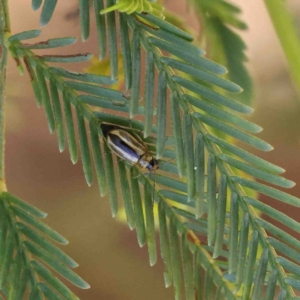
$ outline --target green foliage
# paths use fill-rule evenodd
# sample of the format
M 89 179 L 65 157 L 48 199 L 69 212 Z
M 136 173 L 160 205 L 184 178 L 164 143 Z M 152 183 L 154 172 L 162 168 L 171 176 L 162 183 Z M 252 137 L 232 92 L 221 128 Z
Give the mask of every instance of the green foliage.
M 250 76 L 244 64 L 247 60 L 245 52 L 247 48 L 244 42 L 236 32 L 236 30 L 244 30 L 248 28 L 245 23 L 239 19 L 240 9 L 227 1 L 221 0 L 203 0 L 205 1 L 190 0 L 189 2 L 194 6 L 197 11 L 197 15 L 203 27 L 200 37 L 205 41 L 209 50 L 209 55 L 211 59 L 227 67 L 229 72 L 227 78 L 238 84 L 243 88 L 244 92 L 241 94 L 233 96 L 235 99 L 247 104 L 251 104 L 253 92 L 252 81 Z
M 119 0 L 117 4 L 110 6 L 105 9 L 101 10 L 100 13 L 103 14 L 116 10 L 117 10 L 122 13 L 131 14 L 136 12 L 137 13 L 150 13 L 155 15 L 161 18 L 165 18 L 164 17 L 162 13 L 163 7 L 158 3 L 146 0 L 134 0 L 130 1 L 126 0 Z
M 242 90 L 239 86 L 225 79 L 226 68 L 204 57 L 204 51 L 193 44 L 191 35 L 154 15 L 141 13 L 136 9 L 130 14 L 110 12 L 105 16 L 98 13 L 104 8 L 102 0 L 94 0 L 94 6 L 99 42 L 100 57 L 104 57 L 106 52 L 106 25 L 109 35 L 111 78 L 100 75 L 77 73 L 49 66 L 53 62 L 68 63 L 88 60 L 91 56 L 87 54 L 71 55 L 36 55 L 32 50 L 66 46 L 75 42 L 73 38 L 61 38 L 33 44 L 24 44 L 23 41 L 38 36 L 41 31 L 29 31 L 10 36 L 7 41 L 11 53 L 20 66 L 23 61 L 30 76 L 37 104 L 44 107 L 50 132 L 57 130 L 59 150 L 64 152 L 66 139 L 73 164 L 78 161 L 78 145 L 81 150 L 81 157 L 86 180 L 89 186 L 93 182 L 92 154 L 101 195 L 109 194 L 113 217 L 118 213 L 118 182 L 120 187 L 128 224 L 131 229 L 136 228 L 139 246 L 147 244 L 151 266 L 157 262 L 157 249 L 155 235 L 155 208 L 157 203 L 160 241 L 160 251 L 165 267 L 164 278 L 166 287 L 174 285 L 175 299 L 181 299 L 183 288 L 187 299 L 213 299 L 235 299 L 239 297 L 261 299 L 263 284 L 268 284 L 267 299 L 272 299 L 277 286 L 280 290 L 280 297 L 290 299 L 295 295 L 292 288 L 299 289 L 299 265 L 295 264 L 295 255 L 300 248 L 299 242 L 273 225 L 257 217 L 257 212 L 262 212 L 294 230 L 299 228 L 300 224 L 276 210 L 247 195 L 242 187 L 262 193 L 293 206 L 300 206 L 299 199 L 276 189 L 249 179 L 249 175 L 280 187 L 291 188 L 294 183 L 280 176 L 283 169 L 243 150 L 223 138 L 230 136 L 263 151 L 270 151 L 272 146 L 251 134 L 261 131 L 260 127 L 237 116 L 235 112 L 247 114 L 252 112 L 252 108 L 232 99 L 219 89 L 236 94 Z M 27 285 L 31 294 L 30 299 L 40 299 L 42 292 L 47 299 L 72 299 L 76 297 L 45 267 L 44 263 L 79 287 L 88 288 L 87 284 L 68 268 L 77 264 L 40 234 L 37 230 L 59 242 L 65 240 L 37 219 L 45 216 L 42 212 L 7 193 L 1 193 L 1 247 L 0 258 L 2 291 L 5 296 L 11 293 L 24 293 Z M 154 176 L 142 172 L 135 166 L 130 166 L 124 161 L 118 161 L 116 169 L 114 163 L 115 159 L 104 141 L 99 125 L 104 122 L 121 126 L 132 132 L 143 132 L 144 141 L 160 161 L 160 171 Z M 234 35 L 222 22 L 239 27 L 244 26 L 228 12 L 238 12 L 225 1 L 215 1 L 214 16 L 218 16 L 216 23 L 226 33 L 221 45 L 235 47 L 238 43 L 232 40 Z M 115 83 L 118 76 L 118 54 L 116 16 L 121 20 L 121 51 L 123 59 L 126 88 L 132 90 L 129 102 L 120 91 L 111 89 L 106 86 Z M 89 37 L 88 1 L 80 1 L 80 16 L 83 41 Z M 46 24 L 50 20 L 56 1 L 45 1 L 43 5 L 40 24 Z M 225 49 L 229 68 L 237 77 L 237 70 L 246 73 L 241 64 L 241 54 L 238 64 L 232 61 Z M 144 106 L 139 101 L 143 84 L 145 88 Z M 172 137 L 167 136 L 168 121 L 172 126 Z M 33 8 L 37 9 L 43 1 L 32 1 Z M 107 0 L 107 7 L 118 8 L 113 1 Z M 146 63 L 146 75 L 141 77 L 141 67 Z M 79 141 L 75 137 L 75 125 L 78 125 Z M 156 77 L 158 93 L 154 96 Z M 171 100 L 171 112 L 166 108 Z M 286 257 L 280 258 L 274 249 Z M 273 238 L 267 237 L 266 231 L 272 234 Z M 176 164 L 167 161 L 176 158 Z M 106 110 L 118 112 L 116 116 Z M 47 284 L 38 280 L 41 276 Z M 180 72 L 193 76 L 188 78 Z M 64 125 L 68 134 L 65 138 Z
M 78 299 L 60 279 L 57 275 L 64 277 L 73 284 L 84 289 L 89 288 L 89 285 L 69 268 L 76 268 L 78 264 L 50 241 L 50 239 L 60 244 L 68 244 L 67 240 L 51 228 L 40 221 L 40 218 L 45 218 L 46 214 L 35 207 L 8 193 L 4 192 L 0 196 L 0 236 L 0 259 L 1 273 L 0 282 L 1 290 L 7 299 L 25 299 L 27 293 L 30 299 L 43 299 L 42 293 L 48 299 L 61 299 L 62 296 L 67 299 Z M 55 274 L 50 271 L 49 267 L 55 271 Z

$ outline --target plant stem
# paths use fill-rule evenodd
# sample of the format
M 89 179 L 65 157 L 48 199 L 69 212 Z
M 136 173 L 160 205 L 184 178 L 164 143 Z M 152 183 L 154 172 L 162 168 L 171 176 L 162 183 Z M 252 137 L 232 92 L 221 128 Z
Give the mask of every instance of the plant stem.
M 8 11 L 8 0 L 0 0 L 0 192 L 4 191 L 6 190 L 5 177 L 4 161 L 5 147 L 5 94 L 6 78 L 7 56 L 7 48 L 5 42 L 5 34 L 10 31 L 10 25 Z
M 286 7 L 286 2 L 281 0 L 265 0 L 265 3 L 272 21 L 278 37 L 287 59 L 291 73 L 292 78 L 297 89 L 300 96 L 300 40 L 296 31 L 294 22 Z

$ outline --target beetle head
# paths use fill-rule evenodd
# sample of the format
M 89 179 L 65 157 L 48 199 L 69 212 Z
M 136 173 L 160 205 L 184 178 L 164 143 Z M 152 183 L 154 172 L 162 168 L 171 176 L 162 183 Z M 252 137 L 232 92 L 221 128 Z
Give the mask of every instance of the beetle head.
M 159 163 L 158 160 L 157 160 L 153 158 L 149 161 L 149 163 L 147 167 L 150 172 L 156 171 L 159 167 Z
M 100 126 L 103 134 L 105 138 L 106 138 L 110 130 L 111 131 L 113 129 L 114 129 L 118 128 L 116 126 L 104 123 L 103 122 Z

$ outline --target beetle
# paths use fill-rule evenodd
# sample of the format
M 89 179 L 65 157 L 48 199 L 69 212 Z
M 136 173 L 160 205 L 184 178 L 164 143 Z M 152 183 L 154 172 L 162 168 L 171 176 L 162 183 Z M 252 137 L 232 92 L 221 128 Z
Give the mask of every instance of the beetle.
M 125 160 L 132 165 L 136 165 L 142 170 L 147 170 L 153 172 L 159 168 L 159 163 L 149 152 L 149 151 L 143 142 L 125 130 L 124 128 L 104 123 L 103 122 L 100 126 L 105 139 L 109 148 L 119 157 Z

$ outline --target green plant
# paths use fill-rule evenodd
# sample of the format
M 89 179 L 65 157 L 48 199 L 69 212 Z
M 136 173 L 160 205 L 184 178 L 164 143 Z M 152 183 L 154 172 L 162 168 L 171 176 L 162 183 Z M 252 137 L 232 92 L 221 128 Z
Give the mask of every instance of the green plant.
M 268 285 L 264 299 L 273 299 L 276 287 L 280 290 L 280 299 L 291 299 L 295 296 L 293 288 L 299 289 L 299 270 L 297 254 L 300 248 L 299 241 L 257 215 L 262 212 L 298 232 L 300 224 L 277 210 L 254 199 L 256 193 L 261 193 L 296 207 L 300 206 L 300 199 L 256 181 L 252 177 L 288 189 L 295 184 L 280 176 L 283 169 L 235 146 L 232 137 L 263 151 L 271 150 L 272 146 L 251 134 L 261 131 L 260 127 L 240 117 L 237 113 L 251 114 L 253 108 L 227 97 L 229 93 L 239 93 L 243 90 L 236 84 L 223 78 L 227 68 L 203 57 L 204 51 L 192 43 L 194 37 L 163 19 L 163 14 L 149 1 L 124 1 L 115 7 L 120 13 L 103 11 L 103 0 L 95 0 L 91 6 L 95 13 L 101 59 L 106 55 L 108 40 L 111 76 L 70 72 L 63 68 L 51 67 L 50 62 L 80 62 L 90 59 L 91 54 L 65 55 L 37 55 L 33 50 L 61 47 L 76 43 L 76 38 L 58 38 L 36 43 L 23 43 L 40 35 L 40 29 L 11 35 L 7 0 L 0 0 L 0 43 L 1 47 L 0 120 L 1 235 L 0 239 L 1 297 L 11 299 L 23 299 L 27 288 L 30 299 L 76 299 L 75 295 L 53 274 L 48 270 L 47 265 L 79 287 L 88 289 L 88 284 L 69 269 L 78 264 L 48 241 L 47 236 L 64 245 L 67 240 L 37 219 L 47 216 L 43 212 L 7 192 L 4 175 L 4 118 L 5 74 L 8 53 L 14 58 L 21 73 L 26 69 L 29 74 L 37 105 L 44 107 L 50 132 L 57 131 L 59 150 L 63 151 L 67 140 L 72 163 L 77 163 L 79 144 L 85 177 L 89 186 L 93 182 L 92 155 L 101 195 L 109 194 L 113 217 L 118 211 L 117 183 L 119 182 L 128 224 L 131 229 L 136 228 L 139 246 L 147 244 L 151 266 L 157 262 L 153 198 L 158 207 L 160 250 L 165 266 L 164 280 L 167 287 L 173 284 L 176 299 L 181 299 L 183 291 L 181 283 L 183 278 L 186 299 L 212 299 L 214 294 L 219 299 L 261 299 L 264 282 Z M 242 84 L 249 88 L 251 84 L 248 73 L 241 62 L 245 59 L 243 41 L 227 26 L 246 27 L 237 19 L 238 9 L 225 0 L 190 2 L 197 7 L 201 19 L 207 26 L 206 38 L 213 46 L 220 45 L 220 59 L 233 73 L 242 69 Z M 119 161 L 115 170 L 113 156 L 103 139 L 99 124 L 103 122 L 115 124 L 133 132 L 142 132 L 144 141 L 161 161 L 160 171 L 153 177 L 127 165 L 126 161 Z M 122 57 L 126 89 L 131 91 L 129 102 L 122 92 L 108 87 L 116 82 L 118 75 L 119 53 L 117 43 L 116 17 L 119 18 Z M 90 1 L 81 0 L 79 4 L 82 39 L 87 41 L 90 31 Z M 34 10 L 42 5 L 41 25 L 46 25 L 50 20 L 56 5 L 55 0 L 32 0 Z M 144 106 L 139 103 L 142 79 L 145 83 Z M 228 49 L 231 44 L 240 58 L 236 63 Z M 157 98 L 154 102 L 155 77 L 159 78 Z M 146 77 L 141 76 L 141 67 L 146 64 Z M 112 7 L 116 1 L 106 0 L 106 7 Z M 248 93 L 243 102 L 249 103 L 252 93 Z M 169 122 L 172 128 L 172 136 L 167 136 Z M 207 242 L 199 239 L 199 234 L 207 236 Z M 74 125 L 78 126 L 78 142 L 75 135 Z M 176 159 L 176 164 L 162 162 Z M 96 111 L 90 107 L 100 107 L 102 111 Z M 275 250 L 287 256 L 281 258 Z M 107 113 L 106 108 L 119 114 Z M 170 102 L 171 119 L 167 107 Z M 74 124 L 72 106 L 76 115 Z M 145 60 L 140 53 L 144 48 Z M 134 120 L 135 115 L 144 121 Z M 201 278 L 204 268 L 205 279 Z

